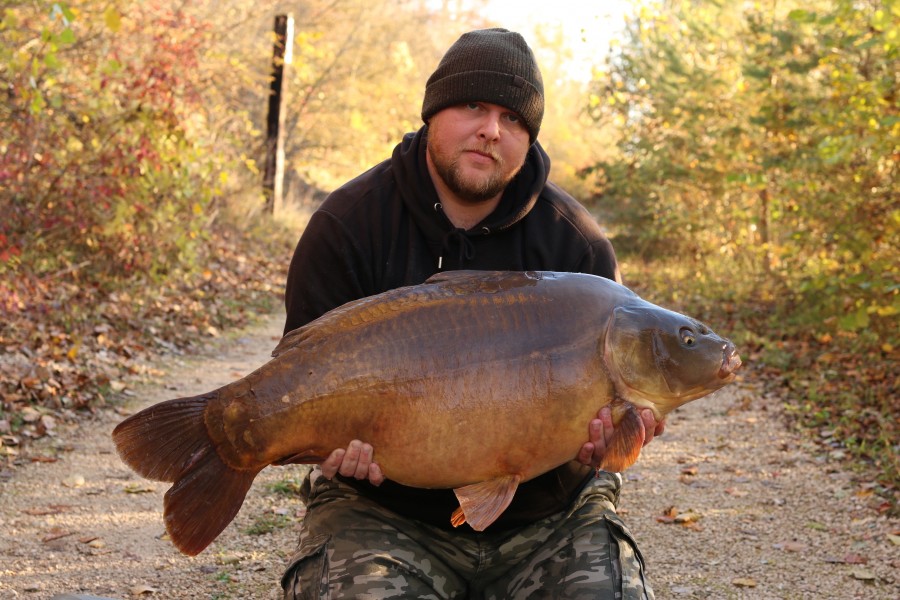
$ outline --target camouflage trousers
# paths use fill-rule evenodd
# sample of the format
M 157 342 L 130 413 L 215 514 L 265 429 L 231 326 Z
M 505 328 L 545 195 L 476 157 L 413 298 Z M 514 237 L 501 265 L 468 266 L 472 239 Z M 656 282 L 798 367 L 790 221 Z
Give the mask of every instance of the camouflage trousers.
M 599 477 L 590 481 L 569 510 L 520 528 L 498 532 L 449 531 L 400 516 L 357 494 L 354 489 L 336 481 L 327 481 L 316 468 L 311 474 L 312 486 L 298 547 L 282 579 L 285 600 L 343 598 L 375 599 L 394 598 L 440 599 L 449 598 L 494 599 L 550 599 L 653 600 L 653 593 L 646 579 L 642 557 L 628 529 L 614 511 L 622 478 L 617 474 L 601 472 Z

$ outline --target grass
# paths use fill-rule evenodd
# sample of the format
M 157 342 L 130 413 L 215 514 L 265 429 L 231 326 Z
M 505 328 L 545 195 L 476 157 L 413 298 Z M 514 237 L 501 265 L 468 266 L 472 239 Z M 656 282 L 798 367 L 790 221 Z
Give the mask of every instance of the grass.
M 265 535 L 277 530 L 287 527 L 291 524 L 292 519 L 286 515 L 271 513 L 266 513 L 256 518 L 252 524 L 244 532 L 249 535 Z
M 301 476 L 291 476 L 275 482 L 267 484 L 268 490 L 276 494 L 292 497 L 296 497 L 300 494 L 304 478 Z

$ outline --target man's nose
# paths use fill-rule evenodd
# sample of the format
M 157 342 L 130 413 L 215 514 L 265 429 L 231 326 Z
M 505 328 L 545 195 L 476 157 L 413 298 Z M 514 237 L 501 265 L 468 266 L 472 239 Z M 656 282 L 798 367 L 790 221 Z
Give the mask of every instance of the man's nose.
M 501 115 L 500 111 L 490 110 L 485 113 L 485 114 L 481 121 L 478 132 L 479 137 L 488 140 L 495 140 L 499 138 L 500 134 L 500 123 Z

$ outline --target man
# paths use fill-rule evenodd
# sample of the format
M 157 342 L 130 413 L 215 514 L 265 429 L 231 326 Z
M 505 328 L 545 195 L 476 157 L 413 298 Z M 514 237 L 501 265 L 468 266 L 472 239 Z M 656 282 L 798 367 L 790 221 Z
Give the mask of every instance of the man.
M 465 33 L 447 52 L 426 85 L 422 111 L 423 128 L 403 138 L 391 158 L 334 191 L 312 217 L 294 253 L 286 284 L 286 333 L 347 302 L 401 286 L 418 284 L 439 271 L 460 269 L 497 270 L 550 270 L 588 273 L 619 280 L 614 249 L 586 210 L 548 179 L 550 160 L 537 141 L 544 108 L 542 79 L 531 50 L 520 35 L 500 28 Z M 407 488 L 386 479 L 377 464 L 377 449 L 356 439 L 345 449 L 337 449 L 307 480 L 307 510 L 297 551 L 282 581 L 286 598 L 345 597 L 380 598 L 652 598 L 638 550 L 615 510 L 621 476 L 596 470 L 613 429 L 608 408 L 586 425 L 586 443 L 569 464 L 521 485 L 508 509 L 485 532 L 477 533 L 465 525 L 454 531 L 448 517 L 458 505 L 452 491 Z M 663 431 L 648 410 L 644 412 L 645 443 Z

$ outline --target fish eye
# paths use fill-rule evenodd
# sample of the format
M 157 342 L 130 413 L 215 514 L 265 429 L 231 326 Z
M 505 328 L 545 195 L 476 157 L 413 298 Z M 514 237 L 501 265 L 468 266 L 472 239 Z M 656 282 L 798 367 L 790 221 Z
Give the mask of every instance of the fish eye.
M 680 329 L 679 333 L 683 344 L 689 347 L 693 346 L 696 342 L 696 338 L 695 334 L 693 330 L 687 327 L 684 327 Z

